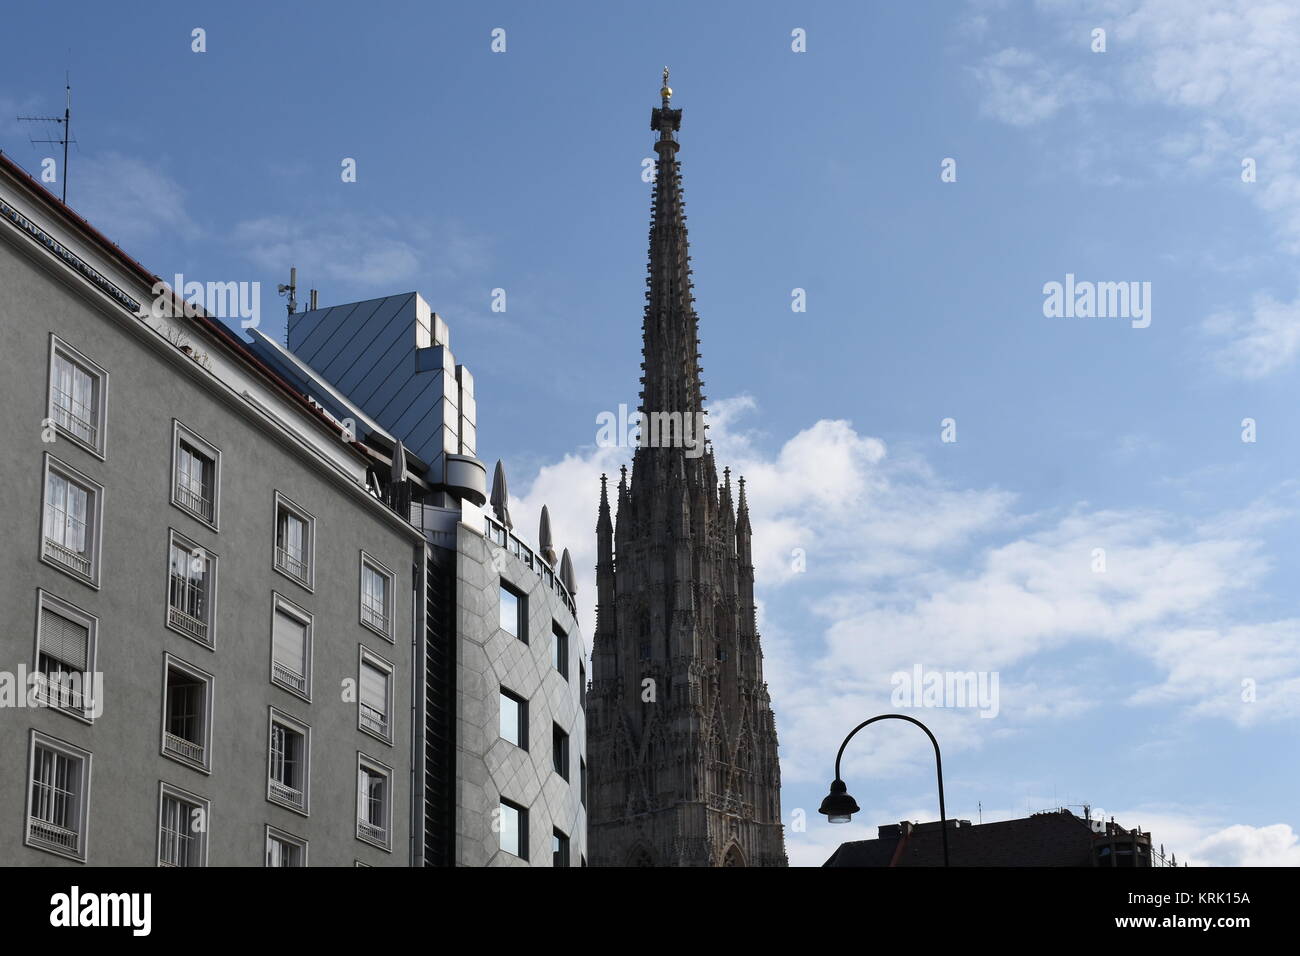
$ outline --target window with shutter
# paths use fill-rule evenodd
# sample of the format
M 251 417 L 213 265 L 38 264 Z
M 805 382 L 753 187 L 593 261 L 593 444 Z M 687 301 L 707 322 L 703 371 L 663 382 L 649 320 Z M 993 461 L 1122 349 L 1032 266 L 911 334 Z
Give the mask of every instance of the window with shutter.
M 308 691 L 307 676 L 308 672 L 309 626 L 305 621 L 277 606 L 274 616 L 272 643 L 272 680 L 304 696 Z
M 385 739 L 389 739 L 389 696 L 390 672 L 363 658 L 360 673 L 359 704 L 360 708 L 360 725 L 362 729 L 367 730 Z

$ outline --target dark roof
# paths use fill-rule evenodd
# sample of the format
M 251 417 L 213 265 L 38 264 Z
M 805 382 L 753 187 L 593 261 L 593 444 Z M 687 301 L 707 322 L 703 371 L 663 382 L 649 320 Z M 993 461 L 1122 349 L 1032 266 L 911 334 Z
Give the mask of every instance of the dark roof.
M 971 826 L 969 821 L 948 821 L 949 858 L 951 866 L 1008 866 L 1092 866 L 1092 832 L 1087 822 L 1066 810 L 1036 814 L 1025 818 Z M 879 839 L 843 843 L 823 866 L 889 867 L 898 852 L 897 866 L 943 866 L 941 832 L 938 823 L 911 825 L 911 832 L 904 837 L 903 825 L 881 827 Z

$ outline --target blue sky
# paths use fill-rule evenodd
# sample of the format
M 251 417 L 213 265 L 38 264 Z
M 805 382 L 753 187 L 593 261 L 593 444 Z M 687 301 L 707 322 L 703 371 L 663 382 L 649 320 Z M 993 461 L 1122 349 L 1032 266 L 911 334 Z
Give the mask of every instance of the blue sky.
M 1298 863 L 1296 723 L 1300 715 L 1300 604 L 1296 596 L 1300 421 L 1295 402 L 1300 348 L 1300 12 L 1282 2 L 1038 2 L 612 5 L 608 4 L 133 4 L 130 18 L 101 4 L 72 3 L 58 24 L 30 5 L 6 13 L 14 43 L 0 66 L 0 148 L 34 172 L 48 152 L 14 116 L 61 111 L 64 68 L 72 67 L 75 136 L 68 201 L 149 268 L 166 277 L 262 281 L 265 327 L 284 322 L 274 290 L 292 264 L 326 304 L 418 289 L 451 326 L 453 348 L 478 378 L 480 457 L 505 458 L 523 527 L 549 502 L 560 542 L 572 548 L 589 612 L 597 475 L 626 459 L 625 450 L 596 448 L 596 415 L 635 402 L 650 187 L 641 178 L 662 65 L 672 66 L 707 385 L 719 458 L 750 476 L 767 667 L 781 738 L 791 862 L 819 863 L 837 843 L 898 820 L 935 818 L 932 767 L 923 736 L 899 724 L 874 726 L 852 745 L 845 773 L 864 811 L 852 826 L 830 829 L 816 813 L 841 736 L 862 718 L 890 710 L 891 673 L 912 668 L 999 673 L 1001 705 L 996 719 L 958 708 L 916 709 L 945 745 L 949 815 L 987 820 L 1088 801 L 1196 863 Z M 1082 280 L 1151 282 L 1151 323 L 1043 316 L 1043 286 L 1070 273 Z M 357 160 L 357 183 L 341 182 L 342 158 Z M 491 289 L 507 290 L 507 312 L 490 311 Z M 206 29 L 207 53 L 191 52 L 193 28 Z M 792 289 L 806 289 L 807 312 L 791 312 Z M 955 419 L 957 442 L 941 442 L 942 419 Z M 506 52 L 490 51 L 492 29 L 506 30 Z M 956 160 L 957 181 L 940 182 L 940 163 Z M 1242 419 L 1255 419 L 1258 440 L 1242 442 Z M 806 30 L 807 52 L 791 51 L 793 29 Z M 1255 159 L 1257 181 L 1242 182 L 1242 159 Z M 1094 28 L 1106 29 L 1106 52 L 1092 52 Z M 1094 548 L 1106 550 L 1106 571 L 1092 571 Z

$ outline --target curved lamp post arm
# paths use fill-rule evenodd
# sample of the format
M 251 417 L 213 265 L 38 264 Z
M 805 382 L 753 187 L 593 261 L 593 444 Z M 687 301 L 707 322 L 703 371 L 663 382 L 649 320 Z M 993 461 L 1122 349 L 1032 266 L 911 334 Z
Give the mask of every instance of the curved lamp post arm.
M 853 729 L 843 741 L 836 756 L 835 767 L 835 781 L 842 783 L 840 772 L 842 755 L 851 739 L 861 730 L 874 722 L 885 719 L 900 719 L 914 724 L 922 729 L 930 739 L 935 751 L 940 814 L 941 832 L 945 868 L 949 865 L 948 843 L 946 821 L 946 816 L 940 747 L 933 733 L 920 721 L 910 716 L 898 714 L 883 714 L 866 720 Z

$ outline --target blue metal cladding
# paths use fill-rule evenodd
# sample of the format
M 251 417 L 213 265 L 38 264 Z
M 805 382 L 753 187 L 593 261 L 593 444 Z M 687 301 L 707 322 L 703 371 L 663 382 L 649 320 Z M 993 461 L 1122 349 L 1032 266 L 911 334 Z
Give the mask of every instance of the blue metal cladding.
M 457 452 L 460 423 L 454 359 L 445 342 L 435 342 L 432 347 L 417 348 L 421 314 L 428 315 L 428 308 L 416 293 L 407 293 L 300 313 L 290 319 L 289 348 L 390 433 L 398 437 L 420 459 L 432 463 L 444 452 Z M 427 329 L 432 320 L 424 319 L 423 326 Z

